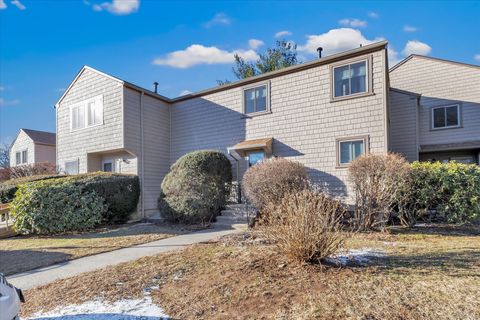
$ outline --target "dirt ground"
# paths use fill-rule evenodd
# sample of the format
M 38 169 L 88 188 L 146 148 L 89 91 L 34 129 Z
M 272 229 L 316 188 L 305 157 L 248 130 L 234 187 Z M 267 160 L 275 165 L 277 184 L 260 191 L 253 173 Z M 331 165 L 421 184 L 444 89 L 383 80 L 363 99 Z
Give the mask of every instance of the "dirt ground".
M 48 311 L 60 305 L 72 304 L 99 299 L 110 301 L 143 297 L 147 291 L 156 303 L 175 319 L 383 319 L 436 319 L 480 319 L 480 227 L 446 227 L 397 228 L 384 233 L 352 234 L 345 242 L 345 250 L 362 252 L 367 248 L 383 253 L 358 264 L 354 263 L 342 266 L 299 265 L 288 261 L 257 233 L 248 233 L 223 238 L 216 242 L 194 245 L 182 251 L 150 257 L 59 281 L 25 292 L 27 301 L 22 311 L 24 316 L 43 310 Z
M 57 263 L 90 255 L 114 250 L 135 245 L 162 239 L 188 231 L 179 227 L 141 223 L 135 223 L 116 226 L 100 228 L 91 232 L 72 234 L 48 236 L 18 236 L 0 240 L 0 272 L 9 275 Z

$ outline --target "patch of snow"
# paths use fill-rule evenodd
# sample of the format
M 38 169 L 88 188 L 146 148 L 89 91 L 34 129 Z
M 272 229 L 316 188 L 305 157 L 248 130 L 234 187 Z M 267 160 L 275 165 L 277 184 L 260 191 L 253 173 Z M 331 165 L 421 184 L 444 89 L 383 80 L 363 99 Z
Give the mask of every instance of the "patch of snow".
M 147 296 L 142 299 L 125 299 L 110 303 L 99 300 L 90 301 L 82 304 L 63 306 L 46 313 L 37 313 L 33 317 L 27 319 L 36 320 L 154 320 L 169 319 L 164 310 L 153 303 L 151 297 Z
M 329 260 L 334 263 L 342 266 L 353 265 L 365 265 L 369 263 L 372 259 L 384 257 L 385 256 L 385 252 L 378 249 L 368 248 L 364 248 L 360 249 L 351 249 L 343 253 L 334 256 Z

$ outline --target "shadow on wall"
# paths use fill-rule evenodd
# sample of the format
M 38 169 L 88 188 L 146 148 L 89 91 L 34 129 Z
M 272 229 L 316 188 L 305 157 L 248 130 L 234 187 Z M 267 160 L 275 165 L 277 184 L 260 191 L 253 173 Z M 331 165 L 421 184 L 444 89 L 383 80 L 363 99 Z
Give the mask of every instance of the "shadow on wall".
M 310 176 L 314 185 L 327 194 L 340 200 L 345 200 L 348 196 L 348 192 L 347 187 L 344 182 L 337 177 L 328 173 L 309 167 L 307 169 Z

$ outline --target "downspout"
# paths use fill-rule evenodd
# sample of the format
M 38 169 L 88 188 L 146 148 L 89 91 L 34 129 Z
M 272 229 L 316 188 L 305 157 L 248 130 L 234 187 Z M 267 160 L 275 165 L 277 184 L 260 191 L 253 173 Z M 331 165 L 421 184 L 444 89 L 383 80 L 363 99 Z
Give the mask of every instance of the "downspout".
M 145 186 L 144 179 L 144 162 L 145 164 L 144 157 L 144 93 L 142 90 L 140 97 L 140 114 L 141 144 L 141 212 L 142 220 L 146 220 L 145 213 L 145 199 L 144 184 Z
M 419 160 L 420 144 L 420 131 L 419 118 L 421 95 L 416 97 L 416 110 L 415 114 L 416 120 L 416 136 L 415 134 L 416 140 L 416 148 L 417 160 Z

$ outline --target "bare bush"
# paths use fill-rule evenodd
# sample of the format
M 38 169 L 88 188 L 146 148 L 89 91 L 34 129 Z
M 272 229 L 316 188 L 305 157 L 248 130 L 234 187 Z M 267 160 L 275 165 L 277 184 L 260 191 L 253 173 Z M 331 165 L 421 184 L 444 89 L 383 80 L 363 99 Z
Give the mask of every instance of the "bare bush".
M 29 176 L 38 175 L 54 174 L 58 172 L 55 164 L 44 162 L 42 163 L 37 163 L 26 165 L 11 167 L 11 179 L 15 179 Z
M 343 242 L 343 237 L 340 232 L 341 222 L 346 212 L 345 208 L 340 202 L 329 197 L 322 193 L 308 189 L 297 192 L 288 194 L 276 205 L 270 208 L 268 218 L 267 225 L 264 230 L 268 239 L 275 243 L 276 247 L 280 253 L 284 254 L 292 260 L 300 262 L 312 262 L 316 263 L 321 262 L 326 258 L 338 251 Z
M 11 168 L 9 167 L 5 168 L 0 168 L 0 182 L 1 182 L 5 181 L 10 180 L 11 176 Z
M 249 168 L 244 175 L 242 184 L 245 196 L 261 213 L 264 217 L 267 207 L 273 205 L 278 204 L 287 194 L 303 190 L 308 187 L 309 183 L 308 173 L 303 164 L 282 158 L 276 158 L 263 161 Z
M 354 185 L 356 200 L 356 206 L 354 216 L 354 227 L 359 230 L 383 229 L 390 218 L 393 206 L 397 205 L 399 199 L 407 188 L 411 169 L 407 161 L 401 155 L 390 153 L 392 154 L 382 154 L 376 155 L 372 154 L 359 157 L 352 162 L 349 167 L 349 176 Z

